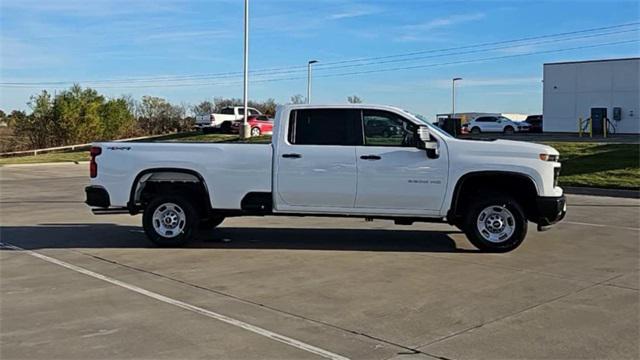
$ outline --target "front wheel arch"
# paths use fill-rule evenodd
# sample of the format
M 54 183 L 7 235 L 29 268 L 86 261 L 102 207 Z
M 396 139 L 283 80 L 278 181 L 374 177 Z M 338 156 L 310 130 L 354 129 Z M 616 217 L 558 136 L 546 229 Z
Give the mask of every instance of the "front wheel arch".
M 465 174 L 458 179 L 454 187 L 447 216 L 448 222 L 453 225 L 460 227 L 464 215 L 464 211 L 470 199 L 480 194 L 489 192 L 494 193 L 513 195 L 519 202 L 523 208 L 528 219 L 535 222 L 538 218 L 537 213 L 536 199 L 539 193 L 538 187 L 534 179 L 529 175 L 522 173 L 506 171 L 476 171 Z

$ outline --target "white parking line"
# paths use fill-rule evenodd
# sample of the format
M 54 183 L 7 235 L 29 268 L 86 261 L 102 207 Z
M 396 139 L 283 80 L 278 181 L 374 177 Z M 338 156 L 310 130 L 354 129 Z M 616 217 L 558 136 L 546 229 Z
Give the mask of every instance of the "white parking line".
M 570 221 L 563 221 L 560 223 L 565 223 L 575 225 L 588 226 L 599 227 L 603 227 L 619 229 L 623 229 L 636 231 L 640 231 L 640 228 L 628 227 L 612 225 L 599 224 L 591 223 L 576 222 Z
M 340 360 L 348 360 L 348 358 L 283 335 L 264 329 L 224 315 L 165 296 L 109 277 L 83 268 L 30 250 L 23 249 L 13 245 L 0 242 L 0 247 L 4 247 L 10 249 L 20 251 L 40 259 L 92 277 L 121 287 L 157 300 L 224 322 L 231 325 L 236 326 L 271 339 L 308 352 L 316 354 L 325 358 Z

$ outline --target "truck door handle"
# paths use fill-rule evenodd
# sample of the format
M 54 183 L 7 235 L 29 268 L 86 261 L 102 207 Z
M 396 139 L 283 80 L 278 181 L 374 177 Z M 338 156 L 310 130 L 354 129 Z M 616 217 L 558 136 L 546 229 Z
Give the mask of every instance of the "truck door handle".
M 362 155 L 364 156 L 359 157 L 364 160 L 381 160 L 381 157 L 377 155 Z
M 291 153 L 287 154 L 283 154 L 282 157 L 285 158 L 299 158 L 303 157 L 299 154 L 295 153 Z

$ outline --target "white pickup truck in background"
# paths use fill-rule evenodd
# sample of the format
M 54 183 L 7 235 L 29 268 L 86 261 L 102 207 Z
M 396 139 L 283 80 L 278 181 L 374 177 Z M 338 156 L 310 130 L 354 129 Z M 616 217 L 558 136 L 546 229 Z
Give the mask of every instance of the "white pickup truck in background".
M 201 115 L 197 115 L 195 119 L 195 126 L 202 129 L 206 133 L 219 129 L 224 132 L 228 132 L 231 130 L 231 126 L 234 121 L 241 120 L 244 118 L 244 108 L 241 106 L 236 106 L 232 107 L 228 107 L 224 108 L 217 113 Z M 248 108 L 249 116 L 258 116 L 263 114 L 260 111 L 254 108 Z
M 527 220 L 537 223 L 539 231 L 562 219 L 566 212 L 565 196 L 557 184 L 560 167 L 558 152 L 551 147 L 538 144 L 503 140 L 485 141 L 457 139 L 406 111 L 388 106 L 355 104 L 351 105 L 286 105 L 277 109 L 271 144 L 161 143 L 95 143 L 91 150 L 91 185 L 86 188 L 87 204 L 97 213 L 127 212 L 131 214 L 143 213 L 143 227 L 148 237 L 161 246 L 178 246 L 191 239 L 198 228 L 218 226 L 226 217 L 252 215 L 321 216 L 338 216 L 393 220 L 396 224 L 409 225 L 415 222 L 444 222 L 461 228 L 473 244 L 483 251 L 502 252 L 513 250 L 521 244 L 527 231 Z M 391 135 L 378 131 L 382 121 L 395 130 Z

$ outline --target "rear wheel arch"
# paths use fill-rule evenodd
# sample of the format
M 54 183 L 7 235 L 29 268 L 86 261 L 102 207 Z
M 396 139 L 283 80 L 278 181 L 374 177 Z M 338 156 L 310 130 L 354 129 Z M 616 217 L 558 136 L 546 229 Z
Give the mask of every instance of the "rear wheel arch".
M 203 176 L 196 171 L 188 169 L 176 168 L 152 168 L 141 171 L 134 179 L 130 192 L 130 197 L 128 205 L 129 211 L 133 214 L 137 213 L 148 201 L 147 197 L 152 193 L 157 192 L 161 189 L 170 190 L 191 199 L 200 212 L 206 216 L 210 210 L 210 194 L 206 183 Z
M 480 196 L 483 192 L 504 193 L 512 196 L 520 203 L 529 219 L 535 219 L 536 206 L 535 202 L 539 192 L 536 183 L 533 178 L 526 174 L 504 171 L 479 171 L 469 173 L 460 177 L 456 183 L 451 201 L 451 205 L 447 215 L 449 222 L 456 225 L 465 215 L 466 205 L 475 197 Z

